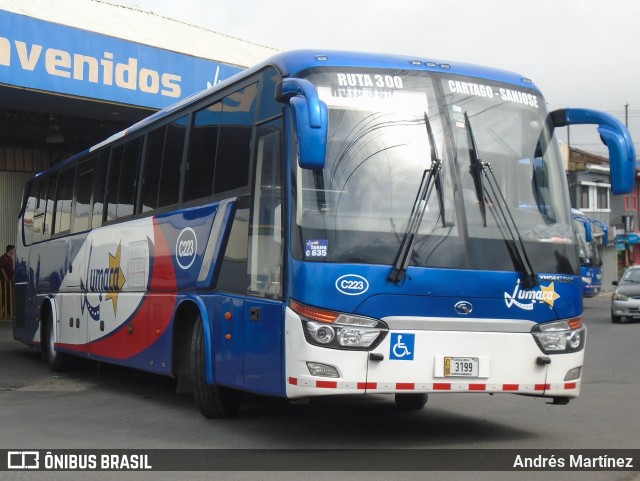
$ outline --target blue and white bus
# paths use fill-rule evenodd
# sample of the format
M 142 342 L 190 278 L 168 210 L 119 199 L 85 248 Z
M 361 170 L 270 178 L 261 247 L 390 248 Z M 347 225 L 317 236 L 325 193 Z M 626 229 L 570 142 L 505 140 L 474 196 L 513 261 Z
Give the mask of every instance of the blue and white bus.
M 595 219 L 588 218 L 583 212 L 578 209 L 572 209 L 572 214 L 577 240 L 583 287 L 583 297 L 594 297 L 602 291 L 603 268 L 603 262 L 596 239 L 594 235 L 594 226 L 602 231 L 603 246 L 608 244 L 608 226 L 604 223 Z
M 41 347 L 53 370 L 65 369 L 74 356 L 127 366 L 175 377 L 180 391 L 192 391 L 201 413 L 210 418 L 237 414 L 244 392 L 301 400 L 326 395 L 393 394 L 399 408 L 422 409 L 429 393 L 510 393 L 550 398 L 560 405 L 579 395 L 586 333 L 583 323 L 582 285 L 566 180 L 553 129 L 570 124 L 596 124 L 610 151 L 613 192 L 629 192 L 634 182 L 635 152 L 627 129 L 612 116 L 590 110 L 566 109 L 548 113 L 541 93 L 530 80 L 506 71 L 402 56 L 328 52 L 298 51 L 279 55 L 160 112 L 101 143 L 33 177 L 25 188 L 18 235 L 14 337 L 27 344 Z

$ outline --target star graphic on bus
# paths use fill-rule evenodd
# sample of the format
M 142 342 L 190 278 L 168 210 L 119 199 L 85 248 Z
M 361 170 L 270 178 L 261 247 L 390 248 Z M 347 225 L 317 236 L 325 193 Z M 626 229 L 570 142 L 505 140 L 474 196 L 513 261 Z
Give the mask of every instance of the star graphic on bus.
M 108 284 L 109 288 L 109 293 L 106 293 L 105 300 L 112 300 L 114 311 L 114 315 L 117 311 L 118 295 L 121 292 L 126 280 L 121 268 L 121 244 L 119 244 L 117 249 L 115 255 L 109 254 L 109 280 Z
M 554 307 L 554 302 L 561 296 L 555 292 L 554 283 L 552 282 L 546 287 L 541 285 L 540 288 L 542 292 L 542 296 L 541 301 L 547 303 L 550 307 Z

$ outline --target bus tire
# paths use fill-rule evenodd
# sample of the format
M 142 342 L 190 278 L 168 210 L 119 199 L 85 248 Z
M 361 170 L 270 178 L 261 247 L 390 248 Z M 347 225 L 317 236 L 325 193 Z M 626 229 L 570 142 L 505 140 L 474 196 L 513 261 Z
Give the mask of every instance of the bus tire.
M 191 343 L 191 371 L 195 403 L 202 415 L 207 418 L 225 418 L 237 415 L 241 402 L 241 393 L 235 390 L 214 384 L 208 384 L 206 378 L 206 349 L 204 335 L 205 335 L 202 317 L 198 316 L 195 323 Z
M 395 404 L 397 408 L 405 410 L 418 410 L 423 409 L 426 404 L 428 400 L 428 395 L 425 393 L 396 393 L 395 396 Z
M 611 315 L 611 319 L 612 323 L 621 323 L 622 318 L 620 317 L 622 316 L 617 316 L 612 313 Z
M 51 370 L 55 372 L 63 372 L 71 368 L 73 362 L 73 358 L 67 354 L 55 350 L 55 324 L 51 316 L 49 316 L 46 321 L 45 328 L 45 337 L 44 348 L 45 358 Z

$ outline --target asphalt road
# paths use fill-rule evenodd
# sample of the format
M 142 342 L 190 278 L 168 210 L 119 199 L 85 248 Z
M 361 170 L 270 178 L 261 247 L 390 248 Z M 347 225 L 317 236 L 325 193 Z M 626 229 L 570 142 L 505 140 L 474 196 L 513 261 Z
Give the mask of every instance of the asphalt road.
M 320 399 L 308 405 L 292 405 L 283 400 L 254 397 L 248 399 L 238 418 L 226 420 L 207 420 L 198 413 L 189 394 L 175 394 L 175 383 L 170 379 L 117 367 L 86 362 L 70 373 L 51 373 L 37 351 L 12 340 L 9 322 L 0 321 L 0 449 L 69 449 L 236 448 L 240 449 L 275 448 L 362 448 L 366 449 L 435 448 L 448 450 L 473 449 L 640 449 L 640 321 L 615 325 L 610 322 L 608 294 L 585 300 L 585 320 L 588 327 L 587 349 L 581 397 L 566 406 L 551 406 L 542 399 L 506 395 L 466 394 L 432 394 L 424 410 L 416 412 L 403 412 L 395 409 L 392 397 L 385 396 Z M 182 473 L 137 473 L 135 479 L 425 479 L 549 479 L 549 473 L 532 472 L 470 473 L 433 472 L 429 473 L 403 472 L 301 473 L 305 466 L 292 466 L 294 472 Z M 2 479 L 77 479 L 129 479 L 125 473 L 0 473 Z M 637 472 L 555 472 L 552 479 L 583 480 L 640 480 Z

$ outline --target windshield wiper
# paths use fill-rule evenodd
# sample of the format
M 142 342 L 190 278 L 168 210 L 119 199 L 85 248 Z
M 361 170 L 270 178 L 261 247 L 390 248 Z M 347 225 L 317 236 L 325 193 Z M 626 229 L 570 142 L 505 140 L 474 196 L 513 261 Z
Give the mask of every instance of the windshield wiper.
M 465 110 L 464 115 L 465 125 L 468 137 L 470 162 L 470 173 L 473 179 L 484 227 L 487 227 L 486 214 L 486 208 L 484 200 L 483 166 L 481 159 L 479 158 L 477 146 L 475 140 L 467 112 Z
M 426 112 L 425 111 L 424 117 L 430 148 L 432 166 L 437 165 L 439 166 L 435 176 L 435 186 L 436 186 L 440 210 L 440 216 L 442 221 L 443 227 L 446 227 L 445 216 L 444 192 L 441 166 L 442 162 L 438 155 L 437 149 L 431 123 Z
M 442 161 L 438 157 L 431 125 L 426 112 L 424 116 L 430 145 L 431 159 L 431 165 L 430 169 L 425 169 L 421 181 L 416 198 L 413 204 L 406 231 L 402 240 L 400 246 L 393 264 L 393 268 L 387 279 L 389 282 L 398 283 L 404 279 L 408 267 L 410 255 L 413 249 L 415 238 L 421 222 L 434 186 L 435 185 L 438 192 L 438 196 L 440 207 L 440 214 L 444 227 L 445 223 L 444 199 L 441 172 Z
M 522 238 L 507 202 L 494 174 L 490 164 L 482 162 L 480 157 L 466 110 L 464 114 L 466 127 L 469 136 L 470 144 L 471 169 L 483 219 L 484 226 L 487 226 L 486 221 L 485 200 L 490 207 L 499 213 L 510 238 L 505 240 L 517 269 L 521 271 L 523 277 L 521 285 L 526 288 L 531 288 L 538 285 L 537 275 L 529 258 Z M 488 191 L 484 184 L 483 177 L 487 181 Z

